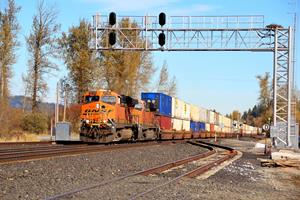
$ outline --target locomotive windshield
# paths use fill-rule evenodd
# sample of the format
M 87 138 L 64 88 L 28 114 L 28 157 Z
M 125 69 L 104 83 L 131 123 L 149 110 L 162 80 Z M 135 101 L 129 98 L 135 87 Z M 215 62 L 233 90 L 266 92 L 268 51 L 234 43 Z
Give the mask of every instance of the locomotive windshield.
M 99 101 L 99 96 L 86 96 L 85 99 L 85 103 L 88 103 L 95 102 Z
M 110 104 L 115 104 L 116 102 L 116 97 L 114 96 L 102 96 L 101 99 L 102 102 Z

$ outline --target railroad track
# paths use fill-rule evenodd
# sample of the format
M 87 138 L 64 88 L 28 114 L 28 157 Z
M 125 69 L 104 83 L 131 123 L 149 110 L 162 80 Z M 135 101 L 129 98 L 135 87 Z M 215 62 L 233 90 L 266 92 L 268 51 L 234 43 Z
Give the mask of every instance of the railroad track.
M 152 175 L 156 175 L 158 176 L 162 174 L 165 176 L 173 170 L 181 171 L 179 169 L 184 172 L 169 180 L 163 183 L 155 184 L 155 186 L 149 188 L 145 191 L 141 192 L 135 194 L 129 198 L 131 200 L 136 199 L 154 191 L 160 188 L 173 183 L 185 177 L 192 178 L 196 177 L 206 172 L 217 165 L 235 156 L 237 153 L 235 150 L 229 147 L 213 144 L 201 141 L 191 142 L 193 141 L 188 141 L 188 143 L 202 147 L 208 149 L 208 151 L 192 156 L 179 160 L 172 162 L 166 163 L 162 165 L 132 173 L 123 176 L 117 177 L 107 181 L 101 182 L 97 184 L 80 188 L 60 194 L 47 198 L 45 200 L 51 200 L 58 199 L 72 195 L 84 191 L 90 190 L 96 188 L 102 187 L 113 184 L 118 184 L 119 182 L 134 176 L 141 175 L 147 176 L 151 174 Z
M 24 161 L 28 160 L 45 158 L 61 156 L 70 155 L 98 152 L 103 151 L 123 149 L 140 147 L 157 145 L 162 144 L 171 144 L 176 143 L 181 141 L 166 141 L 162 142 L 152 141 L 153 142 L 141 143 L 110 144 L 108 145 L 101 144 L 97 145 L 89 145 L 85 144 L 81 145 L 80 144 L 76 145 L 60 145 L 44 146 L 30 147 L 8 148 L 0 148 L 0 163 L 5 163 L 19 161 Z
M 32 145 L 51 145 L 52 141 L 41 141 L 37 142 L 0 142 L 0 147 L 9 146 L 17 146 Z

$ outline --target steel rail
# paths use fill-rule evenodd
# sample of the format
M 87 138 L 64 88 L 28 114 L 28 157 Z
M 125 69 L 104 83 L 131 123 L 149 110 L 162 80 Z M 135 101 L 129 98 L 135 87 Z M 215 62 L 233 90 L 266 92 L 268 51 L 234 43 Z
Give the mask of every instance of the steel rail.
M 4 146 L 19 145 L 41 145 L 50 144 L 53 142 L 51 141 L 41 141 L 39 142 L 0 142 L 0 146 Z
M 200 146 L 209 150 L 209 152 L 206 152 L 198 154 L 199 155 L 189 157 L 189 158 L 178 160 L 177 161 L 161 165 L 157 167 L 152 168 L 143 170 L 129 174 L 119 177 L 114 178 L 110 180 L 102 182 L 89 186 L 84 187 L 66 192 L 66 193 L 59 194 L 51 197 L 46 198 L 45 200 L 53 200 L 68 196 L 73 194 L 92 189 L 103 186 L 109 184 L 119 181 L 120 181 L 133 176 L 147 174 L 151 171 L 160 171 L 159 168 L 164 168 L 167 166 L 170 168 L 172 168 L 172 163 L 184 163 L 190 162 L 197 157 L 199 157 L 198 159 L 205 157 L 207 157 L 211 155 L 215 152 L 213 148 L 207 145 L 199 144 L 200 143 L 187 142 L 194 145 Z
M 52 150 L 59 149 L 72 149 L 80 147 L 86 146 L 88 145 L 66 145 L 68 146 L 60 145 L 54 145 L 50 146 L 46 146 L 30 147 L 10 148 L 0 148 L 0 155 L 2 155 L 6 153 L 15 153 L 33 151 L 38 152 L 36 151 L 45 150 L 49 150 L 54 149 Z
M 36 151 L 19 152 L 5 153 L 0 154 L 0 163 L 5 163 L 13 161 L 21 161 L 34 159 L 39 158 L 57 157 L 58 156 L 77 154 L 90 153 L 102 151 L 106 151 L 113 150 L 131 148 L 135 148 L 148 146 L 152 146 L 162 144 L 172 144 L 175 142 L 171 142 L 167 141 L 168 142 L 158 142 L 144 143 L 126 144 L 122 144 L 110 146 L 102 146 L 104 145 L 98 146 L 94 146 L 68 147 L 68 149 L 59 148 L 57 149 L 44 149 Z
M 202 143 L 220 148 L 225 149 L 229 151 L 229 154 L 221 158 L 214 161 L 199 167 L 191 171 L 187 172 L 168 181 L 162 184 L 156 185 L 156 186 L 145 191 L 141 193 L 139 193 L 131 197 L 129 200 L 133 200 L 143 196 L 148 193 L 152 192 L 157 189 L 163 187 L 172 183 L 185 177 L 191 178 L 199 176 L 199 175 L 204 173 L 210 169 L 223 162 L 235 156 L 238 153 L 232 148 L 223 146 L 200 141 L 198 141 L 196 142 Z

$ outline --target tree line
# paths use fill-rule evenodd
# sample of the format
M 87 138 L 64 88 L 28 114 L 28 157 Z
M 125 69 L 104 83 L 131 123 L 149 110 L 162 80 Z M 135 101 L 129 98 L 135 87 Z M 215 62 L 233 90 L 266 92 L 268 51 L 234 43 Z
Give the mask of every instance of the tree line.
M 58 13 L 55 7 L 47 5 L 44 0 L 37 1 L 36 13 L 33 17 L 29 35 L 25 36 L 27 51 L 29 55 L 27 62 L 27 72 L 22 77 L 24 85 L 25 96 L 30 97 L 31 113 L 27 113 L 28 117 L 24 120 L 28 124 L 29 118 L 37 119 L 35 115 L 41 114 L 39 104 L 47 94 L 48 90 L 48 84 L 47 79 L 57 73 L 61 67 L 56 64 L 55 60 L 62 60 L 68 71 L 68 76 L 60 82 L 68 85 L 70 100 L 73 103 L 80 103 L 83 93 L 89 90 L 106 89 L 122 94 L 138 97 L 141 91 L 148 91 L 150 87 L 153 91 L 163 92 L 175 96 L 177 88 L 175 77 L 169 79 L 168 67 L 166 63 L 161 67 L 159 79 L 153 86 L 152 80 L 157 70 L 152 61 L 152 56 L 150 52 L 103 51 L 101 52 L 91 51 L 89 44 L 93 36 L 90 31 L 91 24 L 86 19 L 80 19 L 78 25 L 71 26 L 66 32 L 62 32 L 57 18 Z M 20 43 L 17 38 L 21 27 L 18 21 L 17 16 L 21 10 L 20 6 L 16 5 L 15 0 L 7 0 L 4 5 L 4 8 L 0 10 L 0 107 L 1 111 L 9 109 L 10 85 L 13 73 L 13 66 L 16 62 L 17 57 L 16 50 L 20 47 Z M 127 18 L 123 18 L 119 23 L 119 27 L 137 27 L 138 25 Z M 128 46 L 122 35 L 119 35 L 118 43 L 123 46 Z M 4 123 L 6 112 L 0 112 L 0 123 Z M 136 38 L 141 45 L 146 42 L 139 36 Z M 128 31 L 126 35 L 140 35 L 134 31 Z M 101 42 L 105 42 L 107 38 L 103 37 Z
M 273 89 L 272 82 L 270 74 L 267 72 L 263 75 L 257 75 L 256 77 L 258 81 L 259 89 L 258 103 L 251 108 L 250 108 L 242 113 L 236 110 L 226 116 L 230 117 L 235 120 L 241 121 L 247 124 L 258 127 L 262 127 L 264 123 L 265 124 L 270 124 L 273 120 Z M 296 89 L 294 90 L 292 96 L 293 102 L 296 102 L 295 112 L 296 118 L 296 122 L 299 123 L 300 121 L 300 91 Z

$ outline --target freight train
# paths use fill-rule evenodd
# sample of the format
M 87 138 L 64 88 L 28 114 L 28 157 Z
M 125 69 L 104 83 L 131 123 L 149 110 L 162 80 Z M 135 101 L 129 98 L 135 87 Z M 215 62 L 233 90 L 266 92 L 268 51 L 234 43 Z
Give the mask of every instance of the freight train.
M 232 137 L 236 134 L 251 135 L 255 135 L 261 132 L 261 129 L 244 124 L 240 124 L 220 114 L 204 108 L 189 104 L 175 97 L 172 97 L 162 93 L 141 93 L 141 99 L 136 99 L 125 95 L 121 95 L 108 90 L 87 91 L 83 96 L 81 110 L 80 140 L 87 142 L 98 142 L 127 141 L 150 140 L 178 139 L 201 138 L 215 137 L 216 134 L 219 137 Z

